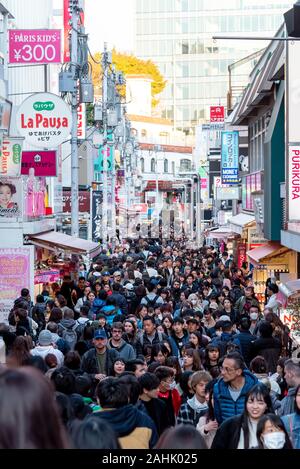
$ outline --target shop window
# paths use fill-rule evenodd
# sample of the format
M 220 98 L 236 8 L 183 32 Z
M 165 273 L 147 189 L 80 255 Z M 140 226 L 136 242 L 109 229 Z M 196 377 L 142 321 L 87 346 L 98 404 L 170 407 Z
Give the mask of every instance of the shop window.
M 168 173 L 168 161 L 166 158 L 164 161 L 164 172 L 167 173 Z

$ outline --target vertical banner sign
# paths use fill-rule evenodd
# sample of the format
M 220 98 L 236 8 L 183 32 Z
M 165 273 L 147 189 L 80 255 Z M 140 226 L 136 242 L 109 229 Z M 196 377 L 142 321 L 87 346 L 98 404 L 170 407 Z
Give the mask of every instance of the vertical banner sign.
M 210 106 L 210 122 L 214 123 L 217 122 L 224 122 L 225 113 L 224 110 L 224 106 Z
M 22 146 L 24 139 L 16 137 L 0 136 L 0 176 L 20 176 Z
M 80 103 L 77 114 L 78 116 L 78 121 L 77 136 L 78 140 L 84 140 L 86 137 L 86 107 L 85 103 Z
M 242 266 L 245 261 L 246 263 L 246 244 L 244 243 L 239 243 L 238 246 L 238 250 L 237 248 L 238 254 L 238 268 L 240 269 Z
M 42 64 L 59 63 L 61 62 L 61 30 L 19 30 L 9 29 L 9 62 L 12 63 L 22 64 L 27 63 L 38 63 Z
M 15 299 L 19 297 L 22 288 L 28 288 L 30 291 L 30 248 L 6 248 L 0 249 L 0 322 L 7 321 L 9 312 L 13 305 Z
M 64 0 L 63 7 L 63 15 L 64 47 L 64 62 L 70 62 L 71 58 L 70 43 L 70 39 L 69 39 L 71 31 L 71 20 L 72 16 L 70 8 L 70 0 Z M 80 20 L 79 20 L 81 25 L 84 25 L 84 13 L 80 11 Z
M 287 150 L 286 161 L 287 169 L 286 173 L 288 177 L 287 184 L 288 208 L 288 221 L 300 221 L 300 139 L 299 118 L 300 96 L 299 56 L 300 52 L 300 43 L 297 41 L 287 41 L 287 64 L 286 93 L 287 97 L 286 102 L 286 115 L 288 120 L 286 129 L 288 133 L 286 137 L 287 145 Z
M 221 170 L 222 184 L 226 184 L 237 185 L 239 182 L 239 174 L 238 176 L 239 168 L 239 131 L 222 131 L 221 144 Z
M 94 190 L 92 193 L 92 240 L 95 242 L 100 242 L 100 241 L 102 237 L 102 212 L 103 196 L 103 192 L 99 190 Z

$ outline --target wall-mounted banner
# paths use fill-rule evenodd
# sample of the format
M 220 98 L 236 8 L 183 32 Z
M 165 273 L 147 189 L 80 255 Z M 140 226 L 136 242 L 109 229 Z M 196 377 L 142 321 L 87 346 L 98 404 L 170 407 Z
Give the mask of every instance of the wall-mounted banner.
M 23 187 L 21 178 L 16 178 L 0 177 L 0 221 L 15 221 L 23 215 L 22 205 L 23 197 Z
M 103 192 L 100 190 L 93 190 L 92 195 L 92 240 L 95 242 L 99 242 L 102 237 L 102 210 L 103 196 Z
M 20 106 L 16 115 L 16 125 L 19 132 L 25 139 L 27 143 L 35 147 L 47 148 L 56 148 L 69 138 L 71 126 L 71 112 L 69 106 L 57 95 L 50 93 L 37 93 L 28 97 Z
M 235 185 L 239 183 L 239 131 L 223 131 L 221 139 L 221 170 L 222 184 L 230 184 Z
M 0 176 L 10 176 L 14 177 L 20 175 L 21 161 L 21 156 L 23 143 L 24 139 L 19 137 L 9 137 L 5 136 L 1 138 L 0 153 Z
M 52 63 L 61 63 L 61 30 L 37 30 L 33 29 L 27 30 L 19 30 L 9 29 L 9 62 L 21 64 L 24 63 L 39 63 L 43 64 Z
M 290 145 L 288 150 L 289 154 L 288 165 L 288 205 L 289 221 L 300 221 L 300 145 Z
M 35 172 L 35 176 L 42 176 L 53 177 L 57 176 L 56 151 L 22 151 L 21 174 L 24 175 L 29 175 L 30 168 L 34 168 Z

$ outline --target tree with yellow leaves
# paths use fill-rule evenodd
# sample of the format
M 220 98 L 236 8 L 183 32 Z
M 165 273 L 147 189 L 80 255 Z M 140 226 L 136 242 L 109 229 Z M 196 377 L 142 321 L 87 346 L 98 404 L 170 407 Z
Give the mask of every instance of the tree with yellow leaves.
M 133 55 L 120 53 L 113 49 L 112 54 L 112 61 L 116 71 L 124 72 L 124 75 L 149 75 L 152 79 L 152 106 L 155 107 L 159 101 L 156 97 L 158 95 L 163 91 L 167 83 L 164 79 L 157 66 L 150 60 L 142 60 Z M 101 94 L 102 73 L 101 58 L 101 53 L 97 52 L 94 56 L 95 61 L 89 58 L 92 69 L 92 76 L 95 89 L 95 94 Z M 126 97 L 126 90 L 125 86 L 121 86 L 118 91 L 122 97 Z

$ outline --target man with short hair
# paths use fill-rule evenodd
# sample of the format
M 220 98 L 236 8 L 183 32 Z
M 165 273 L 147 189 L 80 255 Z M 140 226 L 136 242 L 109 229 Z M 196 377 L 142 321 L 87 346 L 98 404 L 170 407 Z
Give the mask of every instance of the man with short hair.
M 194 396 L 186 402 L 181 405 L 178 415 L 177 419 L 176 424 L 188 424 L 192 425 L 196 427 L 201 416 L 206 415 L 208 411 L 208 406 L 206 400 L 205 386 L 212 380 L 211 375 L 206 371 L 197 371 L 192 375 L 190 384 L 191 388 L 194 392 Z
M 177 357 L 182 357 L 182 353 L 184 345 L 186 345 L 189 341 L 189 334 L 184 329 L 184 322 L 183 318 L 179 317 L 176 317 L 173 324 L 172 329 L 172 334 L 169 338 L 169 341 L 171 345 L 172 349 L 172 354 L 176 356 Z
M 102 329 L 95 330 L 93 342 L 94 347 L 83 354 L 81 366 L 82 371 L 94 375 L 95 379 L 101 380 L 107 376 L 112 374 L 113 370 L 113 363 L 119 356 L 118 352 L 114 349 L 107 349 L 107 336 L 106 332 Z
M 140 410 L 146 412 L 153 420 L 156 426 L 159 437 L 167 427 L 168 429 L 168 418 L 166 404 L 160 399 L 158 399 L 159 387 L 160 382 L 157 376 L 153 373 L 146 372 L 140 376 L 138 380 L 141 388 L 141 393 L 139 399 L 139 406 Z
M 108 349 L 115 349 L 118 353 L 120 358 L 126 362 L 132 359 L 136 358 L 136 353 L 132 346 L 126 342 L 122 337 L 124 330 L 123 324 L 120 322 L 113 322 L 111 330 L 112 337 L 108 340 Z
M 278 415 L 283 416 L 291 414 L 295 411 L 295 403 L 296 391 L 300 384 L 300 362 L 293 359 L 288 359 L 284 364 L 284 375 L 286 382 L 289 388 L 287 396 L 283 398 L 281 402 L 281 406 L 278 411 Z
M 174 426 L 176 421 L 177 416 L 180 408 L 181 402 L 181 398 L 176 388 L 175 375 L 174 369 L 166 366 L 160 366 L 155 369 L 155 374 L 159 380 L 159 390 L 158 397 L 166 404 L 168 419 L 168 426 Z
M 140 304 L 145 306 L 154 308 L 156 304 L 157 305 L 161 305 L 163 304 L 163 300 L 157 293 L 157 284 L 153 282 L 149 282 L 147 286 L 148 291 L 149 293 L 144 297 L 142 299 Z
M 251 334 L 250 330 L 251 322 L 248 317 L 242 317 L 239 324 L 239 333 L 234 335 L 232 339 L 233 343 L 238 345 L 247 366 L 249 367 L 251 359 L 251 355 L 252 345 L 255 339 L 255 337 Z
M 129 404 L 129 395 L 127 386 L 117 378 L 108 377 L 108 378 L 100 382 L 97 387 L 97 399 L 98 403 L 101 407 L 101 411 L 95 413 L 92 415 L 103 419 L 110 424 L 117 437 L 122 449 L 146 449 L 153 448 L 158 439 L 157 432 L 153 420 L 146 414 L 138 410 L 136 406 Z
M 214 409 L 216 420 L 220 424 L 225 420 L 236 415 L 244 413 L 245 399 L 248 392 L 258 381 L 256 377 L 248 370 L 241 355 L 235 351 L 226 355 L 221 368 L 221 377 L 215 384 L 213 389 Z
M 276 372 L 277 364 L 281 352 L 282 346 L 281 341 L 273 336 L 273 328 L 270 322 L 264 320 L 259 324 L 259 329 L 260 337 L 253 341 L 251 353 L 251 358 L 255 358 L 257 356 L 263 356 L 265 359 L 268 367 L 267 372 L 274 373 Z
M 151 357 L 151 350 L 153 345 L 160 343 L 164 340 L 168 340 L 167 335 L 161 332 L 157 332 L 155 318 L 148 315 L 143 318 L 143 326 L 144 332 L 139 338 L 136 345 L 136 350 L 137 356 L 144 356 L 146 359 Z
M 147 372 L 147 365 L 144 360 L 140 359 L 141 358 L 137 358 L 127 362 L 125 365 L 125 370 L 131 372 L 133 372 L 136 377 L 139 378 L 144 374 Z

